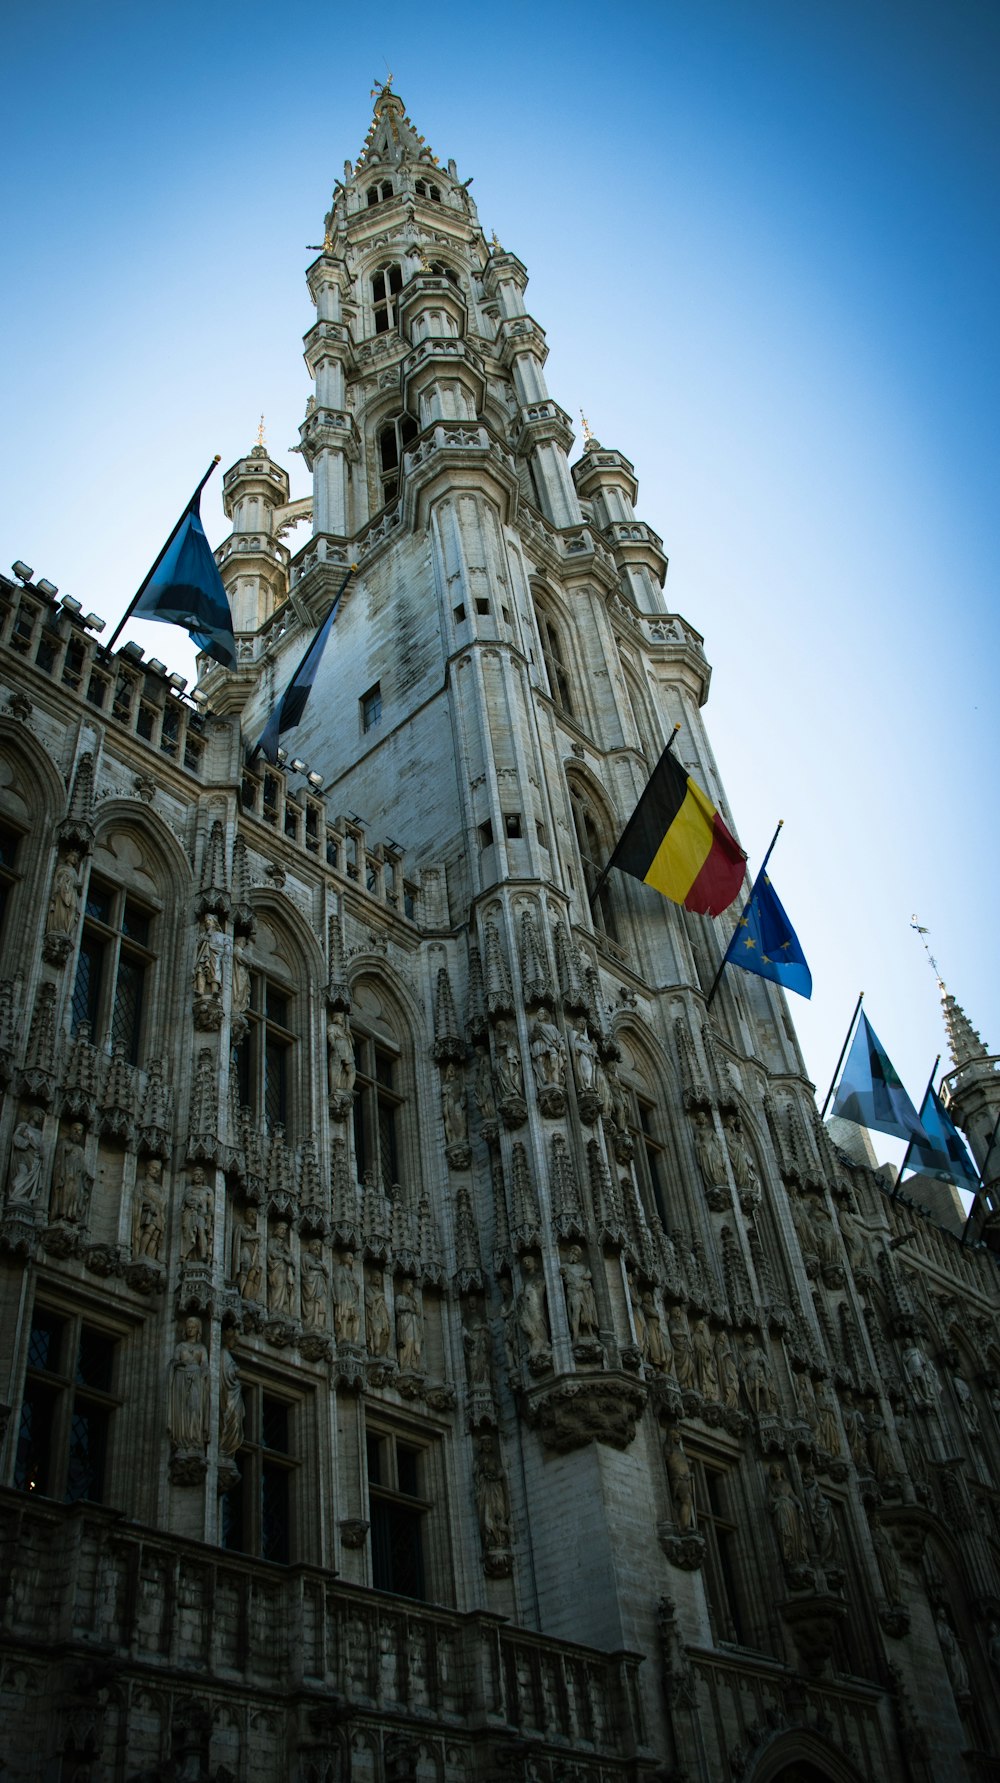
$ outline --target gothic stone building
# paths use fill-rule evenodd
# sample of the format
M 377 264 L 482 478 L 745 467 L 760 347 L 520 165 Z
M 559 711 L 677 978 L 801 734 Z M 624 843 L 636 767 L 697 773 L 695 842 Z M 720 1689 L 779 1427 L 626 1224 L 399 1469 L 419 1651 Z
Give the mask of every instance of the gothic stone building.
M 92 618 L 25 569 L 0 582 L 0 1400 L 0 1738 L 4 1778 L 332 1783 L 589 1783 L 991 1778 L 1000 1772 L 1000 1350 L 994 1257 L 959 1241 L 953 1200 L 924 1212 L 822 1128 L 782 993 L 736 972 L 705 1011 L 724 922 L 691 917 L 631 880 L 595 892 L 595 877 L 675 723 L 681 760 L 724 800 L 701 714 L 710 678 L 700 634 L 665 601 L 662 540 L 636 515 L 633 465 L 589 436 L 571 465 L 569 420 L 545 389 L 545 333 L 525 309 L 525 267 L 483 231 L 453 162 L 441 167 L 386 88 L 357 163 L 345 167 L 308 280 L 317 313 L 305 346 L 316 389 L 300 432 L 313 498 L 291 503 L 286 472 L 257 444 L 223 478 L 232 532 L 218 554 L 238 633 L 238 669 L 204 665 L 196 695 L 133 645 L 102 655 Z M 277 768 L 246 752 L 352 563 L 356 563 L 302 724 Z M 951 1103 L 982 1159 L 999 1103 L 996 1064 L 950 999 Z M 305 518 L 312 532 L 294 556 L 283 540 Z

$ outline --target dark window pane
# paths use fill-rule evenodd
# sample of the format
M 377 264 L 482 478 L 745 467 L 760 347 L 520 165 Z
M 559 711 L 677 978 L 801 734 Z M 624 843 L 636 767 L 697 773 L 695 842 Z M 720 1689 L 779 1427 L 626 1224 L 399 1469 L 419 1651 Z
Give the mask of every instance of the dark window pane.
M 81 942 L 72 999 L 72 1025 L 74 1033 L 82 1023 L 89 1023 L 92 1033 L 96 1030 L 99 1012 L 102 972 L 105 944 L 91 936 L 85 934 Z
M 138 1062 L 143 983 L 145 972 L 144 966 L 123 953 L 120 959 L 111 1026 L 112 1044 L 122 1044 L 127 1059 L 134 1064 Z
M 412 1497 L 419 1497 L 419 1451 L 404 1444 L 398 1442 L 396 1449 L 398 1491 Z
M 275 989 L 272 985 L 268 984 L 266 990 L 268 1019 L 280 1026 L 287 1028 L 289 1024 L 289 999 L 287 995 Z
M 155 714 L 153 708 L 141 702 L 136 726 L 138 734 L 146 740 L 152 739 L 155 718 Z
M 395 1059 L 391 1056 L 378 1049 L 375 1054 L 375 1071 L 378 1082 L 386 1088 L 390 1090 L 393 1086 Z
M 103 1501 L 105 1458 L 109 1416 L 104 1408 L 91 1406 L 85 1402 L 76 1402 L 71 1420 L 70 1445 L 67 1478 L 66 1500 L 72 1503 L 84 1499 L 99 1502 Z
M 265 1116 L 268 1126 L 272 1127 L 277 1123 L 285 1124 L 286 1118 L 286 1046 L 268 1039 L 266 1043 L 265 1070 Z
M 254 1042 L 254 1034 L 252 1029 L 244 1038 L 236 1050 L 236 1066 L 240 1107 L 254 1109 L 252 1068 L 252 1049 Z
M 110 1392 L 112 1386 L 115 1340 L 109 1336 L 84 1325 L 81 1330 L 80 1341 L 75 1378 L 78 1383 L 100 1390 Z
M 19 833 L 4 824 L 0 824 L 0 865 L 13 869 L 15 858 L 20 838 Z
M 395 1182 L 399 1179 L 397 1144 L 396 1139 L 396 1110 L 393 1105 L 380 1101 L 378 1109 L 379 1143 L 379 1158 L 384 1186 Z
M 244 1553 L 247 1547 L 246 1530 L 246 1469 L 249 1464 L 247 1457 L 242 1453 L 238 1458 L 244 1476 L 223 1494 L 221 1502 L 221 1528 L 220 1537 L 222 1547 Z
M 124 907 L 124 915 L 122 923 L 122 932 L 142 946 L 148 946 L 150 919 L 148 913 L 127 898 Z
M 28 1364 L 30 1368 L 59 1372 L 61 1341 L 66 1321 L 45 1309 L 36 1307 L 32 1323 L 29 1341 Z
M 290 1449 L 289 1432 L 289 1408 L 286 1402 L 264 1393 L 262 1397 L 262 1429 L 261 1434 L 264 1447 L 283 1453 L 288 1453 Z
M 361 1181 L 366 1171 L 372 1167 L 367 1139 L 367 1128 L 366 1115 L 370 1092 L 362 1090 L 355 1097 L 353 1109 L 353 1123 L 357 1179 Z
M 370 1501 L 373 1582 L 376 1588 L 418 1598 L 424 1597 L 424 1580 L 421 1541 L 420 1514 L 376 1497 Z
M 15 1460 L 14 1484 L 18 1489 L 46 1494 L 50 1493 L 51 1453 L 51 1434 L 56 1395 L 37 1382 L 28 1381 L 22 1405 Z
M 112 893 L 91 881 L 87 894 L 85 908 L 86 915 L 98 921 L 110 925 L 112 912 Z
M 290 1481 L 287 1469 L 265 1463 L 262 1468 L 261 1513 L 261 1555 L 266 1559 L 287 1564 L 290 1556 L 290 1538 L 289 1515 Z
M 367 1433 L 366 1440 L 367 1465 L 369 1484 L 377 1485 L 386 1483 L 383 1470 L 383 1452 L 384 1444 L 382 1439 L 373 1433 Z

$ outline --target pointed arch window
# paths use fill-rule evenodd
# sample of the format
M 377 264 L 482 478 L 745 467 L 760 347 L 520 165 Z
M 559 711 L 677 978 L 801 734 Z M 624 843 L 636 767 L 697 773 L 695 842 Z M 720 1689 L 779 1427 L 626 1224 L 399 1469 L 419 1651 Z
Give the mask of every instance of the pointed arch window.
M 429 184 L 419 178 L 415 183 L 415 192 L 417 196 L 428 199 L 430 202 L 442 203 L 440 188 L 434 184 Z
M 418 426 L 412 416 L 404 413 L 391 418 L 380 428 L 378 436 L 379 471 L 383 506 L 394 500 L 399 492 L 401 480 L 403 455 L 406 448 L 417 436 Z
M 455 269 L 444 263 L 439 261 L 431 264 L 430 269 L 431 273 L 439 277 L 443 277 L 457 287 L 461 286 L 459 276 Z
M 84 906 L 84 918 L 71 1003 L 73 1032 L 87 1023 L 95 1046 L 109 1048 L 120 1044 L 129 1063 L 137 1064 L 143 1035 L 148 988 L 155 956 L 151 946 L 156 913 L 122 888 L 91 874 Z
M 252 972 L 250 980 L 250 1004 L 246 1011 L 247 1031 L 237 1049 L 236 1059 L 240 1104 L 251 1111 L 259 1124 L 271 1131 L 279 1124 L 288 1128 L 291 1100 L 294 1037 L 293 1026 L 293 999 L 288 989 L 263 972 Z
M 613 847 L 608 823 L 603 813 L 598 810 L 586 787 L 572 778 L 569 785 L 571 808 L 588 901 L 600 879 Z M 591 912 L 595 927 L 602 929 L 614 942 L 619 939 L 609 880 L 605 881 L 591 907 Z
M 575 713 L 561 632 L 557 622 L 545 608 L 536 603 L 536 615 L 543 659 L 551 696 L 555 703 L 567 716 L 574 717 Z
M 388 332 L 396 326 L 398 299 L 403 284 L 401 267 L 394 263 L 382 268 L 373 275 L 371 283 L 374 314 L 374 328 L 376 334 Z
M 6 914 L 20 877 L 17 861 L 21 840 L 21 832 L 0 818 L 0 936 L 3 935 Z
M 373 183 L 367 190 L 366 196 L 368 207 L 393 198 L 393 186 L 391 180 L 386 179 Z

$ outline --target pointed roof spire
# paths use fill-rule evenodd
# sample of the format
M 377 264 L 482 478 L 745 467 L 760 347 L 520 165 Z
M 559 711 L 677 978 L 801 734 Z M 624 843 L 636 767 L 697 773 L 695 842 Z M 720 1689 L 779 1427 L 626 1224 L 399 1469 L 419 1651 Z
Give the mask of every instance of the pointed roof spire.
M 988 1051 L 979 1034 L 974 1028 L 962 1008 L 948 991 L 943 980 L 938 980 L 942 1003 L 942 1011 L 947 1033 L 950 1052 L 956 1069 L 989 1058 Z
M 391 89 L 392 74 L 382 83 L 376 81 L 371 91 L 375 100 L 372 121 L 354 170 L 356 176 L 364 167 L 382 162 L 398 163 L 404 159 L 421 160 L 437 167 L 437 160 L 422 136 L 417 133 L 406 112 L 402 99 Z

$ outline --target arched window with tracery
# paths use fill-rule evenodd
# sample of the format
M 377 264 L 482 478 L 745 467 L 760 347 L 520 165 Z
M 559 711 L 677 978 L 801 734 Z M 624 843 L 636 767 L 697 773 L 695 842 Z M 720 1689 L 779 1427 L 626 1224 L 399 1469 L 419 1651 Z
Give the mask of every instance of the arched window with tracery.
M 403 1021 L 381 988 L 364 981 L 354 991 L 351 1021 L 356 1071 L 353 1129 L 356 1175 L 360 1183 L 370 1174 L 384 1193 L 406 1178 L 406 1116 L 410 1087 L 410 1055 Z
M 368 206 L 373 206 L 381 202 L 387 201 L 393 197 L 393 186 L 391 180 L 385 179 L 371 185 L 367 190 L 366 196 Z
M 300 1032 L 302 1017 L 300 988 L 307 978 L 294 943 L 282 926 L 268 915 L 260 914 L 253 939 L 243 944 L 243 960 L 249 974 L 249 1004 L 245 1012 L 246 1030 L 236 1047 L 235 1064 L 239 1101 L 259 1127 L 271 1132 L 279 1124 L 291 1133 L 300 1125 Z
M 627 1035 L 619 1033 L 615 1035 L 621 1050 L 618 1072 L 627 1112 L 629 1132 L 633 1142 L 633 1165 L 640 1198 L 647 1220 L 656 1214 L 665 1226 L 669 1226 L 668 1154 L 662 1118 L 663 1098 L 662 1090 L 651 1067 L 638 1046 L 630 1043 Z
M 380 268 L 372 277 L 371 284 L 375 334 L 387 333 L 396 326 L 398 301 L 403 286 L 402 271 L 399 264 L 393 263 Z
M 86 1023 L 93 1044 L 106 1052 L 120 1045 L 128 1062 L 134 1064 L 150 1052 L 151 1013 L 154 1007 L 164 895 L 162 866 L 144 834 L 123 825 L 112 827 L 98 838 L 84 887 L 82 917 L 70 1008 L 71 1029 L 75 1033 Z
M 536 602 L 535 610 L 543 659 L 551 696 L 556 705 L 570 717 L 575 716 L 574 702 L 570 690 L 570 681 L 566 663 L 566 654 L 559 625 L 546 606 Z
M 612 827 L 608 817 L 585 782 L 572 775 L 568 779 L 572 814 L 588 903 L 593 897 L 594 889 L 600 882 L 614 845 Z M 605 879 L 590 908 L 595 927 L 602 929 L 614 941 L 618 940 L 618 927 L 609 879 Z
M 416 437 L 419 430 L 416 422 L 412 416 L 402 413 L 384 422 L 378 431 L 378 456 L 382 506 L 396 499 L 401 485 L 403 455 L 406 448 Z

